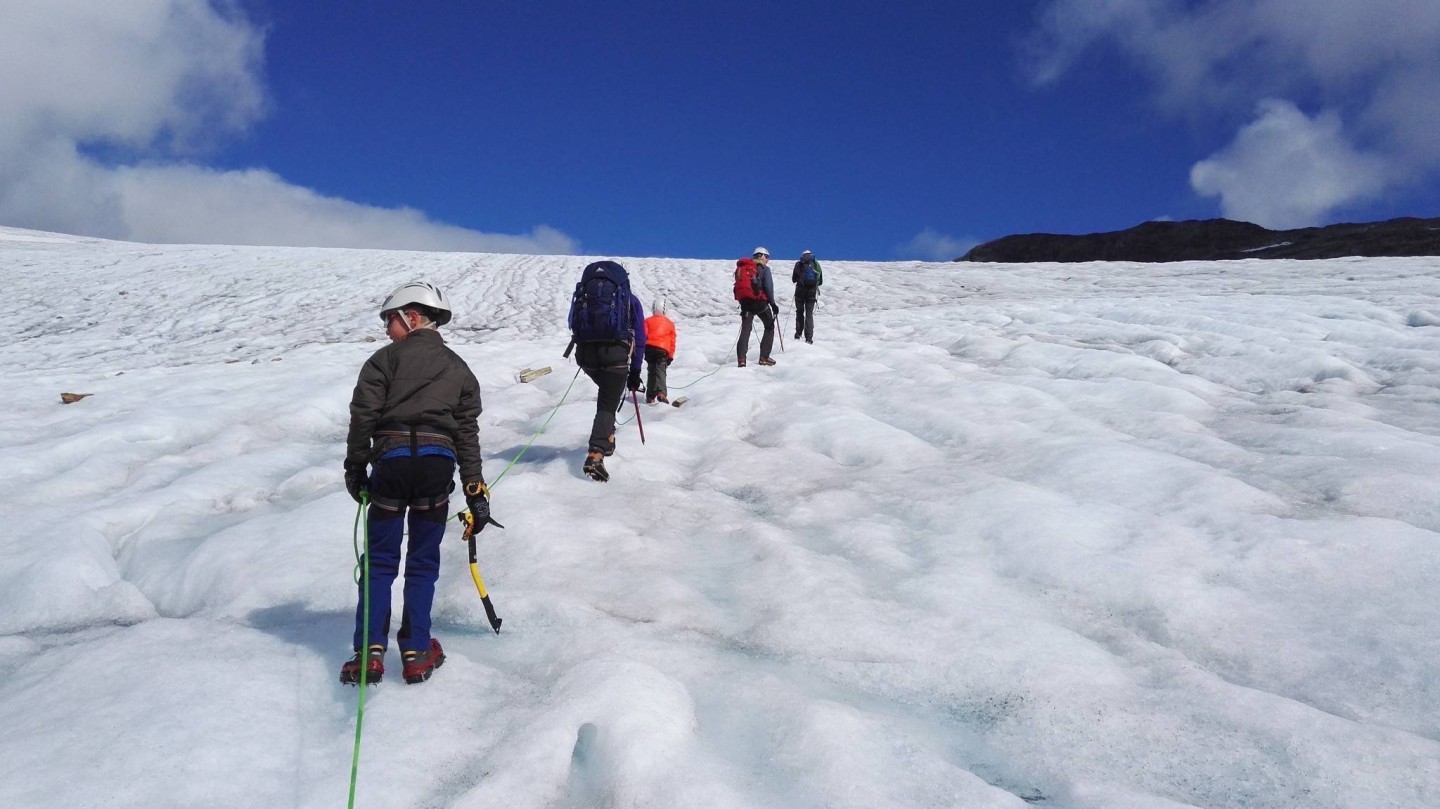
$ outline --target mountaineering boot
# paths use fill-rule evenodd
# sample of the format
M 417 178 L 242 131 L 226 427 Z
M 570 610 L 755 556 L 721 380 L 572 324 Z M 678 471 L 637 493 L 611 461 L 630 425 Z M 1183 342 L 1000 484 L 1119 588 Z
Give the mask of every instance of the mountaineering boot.
M 647 394 L 645 402 L 648 405 L 652 405 L 656 403 L 657 397 L 654 395 L 649 395 Z
M 417 684 L 428 680 L 435 669 L 441 666 L 445 660 L 445 656 L 438 641 L 432 637 L 428 651 L 411 651 L 403 652 L 402 657 L 404 662 L 403 673 L 404 680 L 408 684 Z
M 662 393 L 657 395 L 655 400 L 661 403 L 668 404 L 670 401 L 666 395 Z
M 770 357 L 761 357 L 758 361 L 759 364 L 763 366 L 773 366 L 777 364 L 775 360 Z
M 366 684 L 377 684 L 382 681 L 384 673 L 384 660 L 385 648 L 379 645 L 373 645 L 369 647 L 366 664 Z M 343 664 L 340 673 L 340 680 L 341 684 L 358 685 L 361 679 L 362 653 L 357 651 L 352 659 Z
M 606 458 L 614 455 L 616 443 L 616 434 L 612 433 L 609 437 L 608 442 L 608 446 L 603 450 L 603 454 Z
M 808 338 L 804 341 L 808 344 L 813 344 L 813 339 Z
M 746 367 L 746 357 L 738 357 L 738 367 Z
M 582 470 L 584 474 L 598 482 L 604 482 L 608 481 L 609 476 L 603 463 L 603 457 L 601 453 L 593 450 L 588 452 Z

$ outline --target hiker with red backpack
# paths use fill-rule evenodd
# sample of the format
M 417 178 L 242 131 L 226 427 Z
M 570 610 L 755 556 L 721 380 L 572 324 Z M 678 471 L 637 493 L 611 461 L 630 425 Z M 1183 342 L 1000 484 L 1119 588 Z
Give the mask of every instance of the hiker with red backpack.
M 368 572 L 361 582 L 353 642 L 355 657 L 341 666 L 340 683 L 358 685 L 363 677 L 370 684 L 381 682 L 391 616 L 391 589 L 398 572 L 408 515 L 409 541 L 405 548 L 404 600 L 397 640 L 402 653 L 404 681 L 411 684 L 423 682 L 446 660 L 439 641 L 431 637 L 431 609 L 440 566 L 440 552 L 457 465 L 466 501 L 477 531 L 492 523 L 478 437 L 478 417 L 482 410 L 478 381 L 462 358 L 446 346 L 437 329 L 450 321 L 453 314 L 445 294 L 431 282 L 415 281 L 394 290 L 381 305 L 380 315 L 392 344 L 376 351 L 362 367 L 352 396 L 344 466 L 345 489 L 359 503 L 368 500 L 367 545 L 363 562 Z
M 641 388 L 640 369 L 646 348 L 645 316 L 641 304 L 631 292 L 625 267 L 614 261 L 604 260 L 587 264 L 573 294 L 568 320 L 573 339 L 563 355 L 567 358 L 575 350 L 577 364 L 598 386 L 596 410 L 582 472 L 599 483 L 610 479 L 602 459 L 614 454 L 616 443 L 615 429 L 616 415 L 623 402 L 626 390 L 634 392 Z
M 771 356 L 776 318 L 779 310 L 774 291 L 772 275 L 768 266 L 769 252 L 765 247 L 757 247 L 749 259 L 742 258 L 737 261 L 734 290 L 735 299 L 740 303 L 741 327 L 737 344 L 738 367 L 745 367 L 753 319 L 758 316 L 761 320 L 764 329 L 760 344 L 760 356 L 758 363 L 763 366 L 772 366 L 777 363 Z
M 668 404 L 667 372 L 676 352 L 676 332 L 674 322 L 668 317 L 666 300 L 662 297 L 655 300 L 652 307 L 652 314 L 644 323 L 646 338 L 645 358 L 648 374 L 645 388 L 647 405 L 657 402 Z

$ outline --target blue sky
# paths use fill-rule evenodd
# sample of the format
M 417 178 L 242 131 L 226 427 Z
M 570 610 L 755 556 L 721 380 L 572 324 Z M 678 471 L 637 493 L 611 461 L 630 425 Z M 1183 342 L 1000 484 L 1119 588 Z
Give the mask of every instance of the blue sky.
M 808 248 L 823 257 L 854 259 L 950 258 L 977 242 L 1019 232 L 1086 232 L 1121 229 L 1149 219 L 1229 216 L 1279 228 L 1438 213 L 1440 152 L 1440 14 L 1419 0 L 1333 0 L 1320 8 L 1300 0 L 1038 0 L 997 3 L 913 2 L 891 7 L 859 2 L 393 2 L 138 0 L 106 7 L 79 0 L 0 0 L 0 177 L 0 223 L 146 241 L 297 244 L 719 258 L 740 255 L 759 243 L 784 257 Z

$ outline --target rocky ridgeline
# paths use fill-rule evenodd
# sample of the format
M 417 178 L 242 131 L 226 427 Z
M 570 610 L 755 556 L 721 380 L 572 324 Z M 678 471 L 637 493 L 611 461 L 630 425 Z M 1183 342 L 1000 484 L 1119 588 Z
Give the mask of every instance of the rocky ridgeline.
M 1123 231 L 1078 235 L 1036 234 L 1012 235 L 978 245 L 956 261 L 993 262 L 1061 262 L 1116 261 L 1159 262 L 1190 260 L 1223 260 L 1265 258 L 1318 259 L 1352 256 L 1421 256 L 1440 255 L 1440 218 L 1425 219 L 1408 217 L 1373 223 L 1341 224 L 1291 230 L 1270 230 L 1251 223 L 1221 219 L 1182 221 L 1151 221 Z

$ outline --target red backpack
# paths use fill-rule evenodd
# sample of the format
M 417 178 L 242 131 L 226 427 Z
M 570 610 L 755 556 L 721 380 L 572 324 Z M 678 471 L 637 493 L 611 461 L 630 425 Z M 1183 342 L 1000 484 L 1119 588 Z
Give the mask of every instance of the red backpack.
M 737 261 L 734 277 L 734 296 L 736 300 L 743 303 L 752 302 L 766 302 L 766 298 L 756 263 L 752 258 L 742 258 Z

